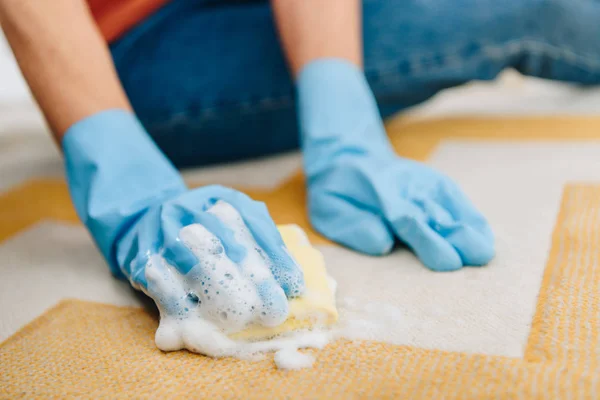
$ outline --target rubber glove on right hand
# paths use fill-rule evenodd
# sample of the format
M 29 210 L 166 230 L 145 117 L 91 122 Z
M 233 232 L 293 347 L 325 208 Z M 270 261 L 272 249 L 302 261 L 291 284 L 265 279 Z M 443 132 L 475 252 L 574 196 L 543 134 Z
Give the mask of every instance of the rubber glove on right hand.
M 79 217 L 86 225 L 115 275 L 129 280 L 134 288 L 144 291 L 157 303 L 161 313 L 161 324 L 156 336 L 156 345 L 164 350 L 188 349 L 210 355 L 223 350 L 209 340 L 197 340 L 198 324 L 206 320 L 225 327 L 232 332 L 240 330 L 250 323 L 271 326 L 282 324 L 288 316 L 287 296 L 292 297 L 302 294 L 304 287 L 303 272 L 288 252 L 276 227 L 264 205 L 237 191 L 219 186 L 210 186 L 189 190 L 177 171 L 154 144 L 133 114 L 119 110 L 108 110 L 78 122 L 68 130 L 63 141 L 69 189 Z M 180 320 L 194 323 L 166 323 Z
M 362 71 L 349 62 L 335 59 L 321 59 L 308 64 L 301 72 L 297 81 L 304 168 L 307 179 L 310 218 L 314 228 L 330 239 L 358 251 L 372 255 L 382 255 L 391 251 L 396 238 L 405 243 L 428 268 L 437 271 L 455 270 L 467 265 L 478 266 L 488 263 L 494 257 L 494 237 L 490 226 L 461 190 L 451 179 L 423 164 L 397 156 L 388 141 L 376 102 Z

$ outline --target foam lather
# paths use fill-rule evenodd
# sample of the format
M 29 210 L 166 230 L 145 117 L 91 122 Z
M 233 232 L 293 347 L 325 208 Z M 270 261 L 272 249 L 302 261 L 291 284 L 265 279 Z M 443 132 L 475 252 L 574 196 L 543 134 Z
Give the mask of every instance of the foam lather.
M 292 331 L 311 328 L 316 325 L 324 327 L 330 326 L 337 322 L 338 316 L 335 301 L 335 289 L 327 274 L 324 259 L 320 251 L 311 245 L 302 229 L 295 225 L 280 225 L 278 228 L 288 249 L 301 267 L 304 273 L 306 291 L 302 297 L 289 300 L 290 310 L 288 319 L 282 324 L 275 327 L 253 326 L 229 336 L 233 339 L 250 341 L 267 339 L 276 335 Z

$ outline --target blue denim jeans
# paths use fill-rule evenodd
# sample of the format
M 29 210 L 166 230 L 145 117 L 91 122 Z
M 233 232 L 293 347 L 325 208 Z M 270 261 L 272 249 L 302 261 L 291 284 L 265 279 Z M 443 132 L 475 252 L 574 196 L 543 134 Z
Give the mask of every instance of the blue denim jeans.
M 139 118 L 157 143 L 174 163 L 181 167 L 231 161 L 292 150 L 299 146 L 294 87 L 276 33 L 272 12 L 267 1 L 201 0 L 173 0 L 110 47 L 122 83 Z M 424 101 L 441 90 L 475 80 L 491 80 L 509 66 L 527 75 L 588 85 L 600 83 L 600 0 L 363 0 L 364 65 L 366 75 L 384 118 L 396 112 Z

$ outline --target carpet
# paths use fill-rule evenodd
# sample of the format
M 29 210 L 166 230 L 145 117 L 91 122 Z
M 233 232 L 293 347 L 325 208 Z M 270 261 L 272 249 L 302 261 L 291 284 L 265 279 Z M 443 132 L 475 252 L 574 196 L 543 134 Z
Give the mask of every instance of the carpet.
M 351 315 L 348 303 L 392 305 L 402 316 L 389 331 L 375 333 L 370 340 L 340 340 L 319 351 L 313 369 L 286 372 L 276 370 L 271 357 L 261 361 L 213 360 L 185 352 L 164 354 L 154 347 L 153 334 L 158 320 L 143 298 L 112 277 L 85 230 L 78 222 L 69 199 L 58 155 L 49 141 L 12 136 L 0 138 L 0 341 L 0 398 L 103 398 L 205 397 L 224 398 L 507 398 L 572 398 L 591 399 L 600 397 L 600 156 L 600 117 L 542 117 L 534 118 L 463 118 L 416 121 L 397 117 L 386 124 L 391 139 L 400 155 L 426 162 L 454 178 L 488 218 L 497 235 L 497 257 L 489 266 L 442 274 L 426 270 L 408 251 L 400 250 L 381 258 L 362 256 L 331 243 L 312 230 L 305 213 L 305 193 L 297 154 L 235 165 L 184 172 L 190 185 L 221 183 L 241 189 L 258 200 L 266 202 L 277 224 L 295 223 L 303 227 L 325 256 L 330 274 L 339 282 L 340 320 Z

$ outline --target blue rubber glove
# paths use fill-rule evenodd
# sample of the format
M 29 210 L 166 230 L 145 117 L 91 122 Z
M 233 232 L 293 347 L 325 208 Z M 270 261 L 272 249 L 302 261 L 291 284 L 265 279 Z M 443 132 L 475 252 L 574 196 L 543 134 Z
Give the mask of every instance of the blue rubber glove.
M 183 317 L 198 305 L 218 301 L 223 302 L 223 296 L 233 295 L 227 283 L 205 281 L 211 277 L 223 272 L 214 267 L 237 265 L 236 270 L 225 274 L 230 280 L 239 275 L 238 281 L 246 278 L 254 287 L 244 287 L 262 299 L 263 309 L 257 311 L 264 326 L 278 325 L 286 319 L 288 312 L 287 296 L 293 297 L 302 293 L 304 286 L 302 271 L 288 253 L 280 235 L 265 206 L 234 190 L 218 186 L 209 186 L 189 191 L 178 172 L 155 145 L 132 113 L 118 110 L 109 110 L 92 116 L 73 125 L 66 134 L 63 143 L 69 189 L 78 215 L 88 228 L 115 275 L 129 280 L 134 287 L 145 292 L 156 301 L 160 309 L 170 316 Z M 194 249 L 180 237 L 181 228 L 199 223 L 212 239 L 200 249 Z M 250 255 L 267 265 L 266 274 L 252 274 L 253 265 L 247 265 Z M 155 268 L 149 278 L 148 269 L 150 265 Z M 234 304 L 241 308 L 251 304 Z M 238 321 L 240 326 L 249 321 Z M 206 260 L 198 259 L 204 253 Z
M 307 178 L 310 218 L 314 228 L 332 240 L 361 252 L 372 255 L 381 255 L 391 252 L 396 237 L 406 244 L 428 268 L 437 271 L 455 270 L 467 265 L 477 266 L 487 264 L 494 257 L 494 238 L 488 223 L 451 179 L 421 163 L 398 157 L 389 143 L 374 97 L 362 72 L 351 63 L 335 59 L 322 59 L 311 63 L 302 70 L 298 79 L 299 110 L 305 173 Z

